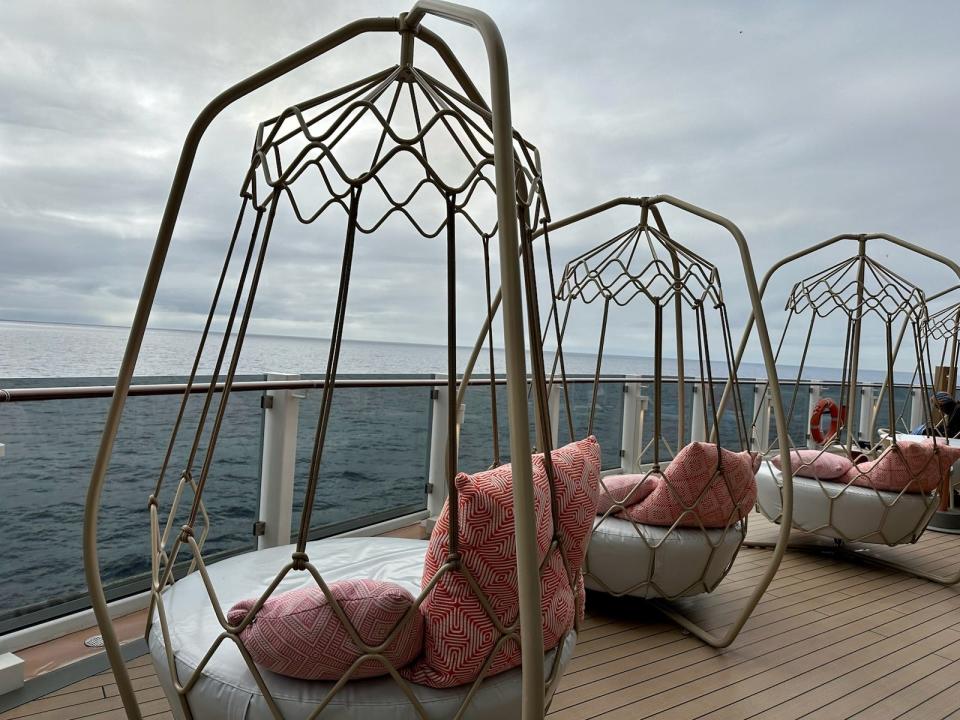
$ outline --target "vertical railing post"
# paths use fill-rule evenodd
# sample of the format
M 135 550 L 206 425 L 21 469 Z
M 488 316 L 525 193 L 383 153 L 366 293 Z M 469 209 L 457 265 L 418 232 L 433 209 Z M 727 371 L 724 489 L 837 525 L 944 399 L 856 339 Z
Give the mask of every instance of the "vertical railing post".
M 258 536 L 258 550 L 291 543 L 291 532 L 294 482 L 300 402 L 306 394 L 290 390 L 268 390 L 262 398 L 264 417 L 259 514 L 256 529 Z M 301 377 L 296 374 L 267 373 L 267 381 L 297 380 Z
M 705 399 L 705 388 L 702 382 L 698 381 L 692 384 L 691 421 L 690 425 L 691 431 L 690 442 L 701 442 L 706 441 L 707 437 Z M 678 439 L 678 447 L 683 446 L 683 438 Z M 683 412 L 682 408 L 678 411 Z
M 910 431 L 926 423 L 926 399 L 921 388 L 911 387 Z
M 552 448 L 557 448 L 559 445 L 560 408 L 561 394 L 561 387 L 558 383 L 554 383 L 549 387 L 548 402 L 549 416 L 551 432 Z M 576 439 L 571 437 L 571 441 Z
M 753 387 L 753 415 L 755 419 L 754 430 L 751 440 L 751 451 L 766 453 L 769 448 L 769 434 L 771 414 L 771 408 L 767 382 L 756 382 Z
M 0 653 L 0 698 L 7 694 L 20 689 L 25 685 L 25 661 L 21 658 L 13 653 Z
M 808 411 L 807 418 L 812 417 L 815 409 L 821 398 L 822 390 L 822 386 L 817 382 L 809 384 L 808 407 Z M 806 442 L 807 448 L 815 449 L 819 447 L 818 443 L 813 439 L 808 421 L 805 430 Z
M 623 386 L 623 401 L 622 434 L 620 457 L 621 463 L 621 472 L 625 474 L 636 473 L 641 462 L 643 419 L 643 407 L 642 386 L 637 379 L 627 379 Z
M 425 531 L 429 535 L 447 499 L 448 493 L 446 470 L 447 438 L 448 430 L 448 386 L 444 383 L 436 386 L 431 390 L 432 416 L 429 443 L 429 463 L 426 487 L 429 518 L 423 522 Z M 465 413 L 465 404 L 461 404 L 458 409 L 457 427 L 457 450 L 459 447 L 459 436 Z M 445 374 L 436 374 L 434 378 L 440 380 L 447 379 Z
M 646 414 L 649 408 L 649 397 L 644 394 L 641 386 L 638 404 L 636 442 L 637 449 L 636 454 L 637 458 L 636 462 L 638 467 L 642 466 L 644 461 L 643 458 L 644 452 L 647 445 L 644 436 Z
M 448 390 L 446 385 L 437 385 L 431 389 L 431 424 L 429 440 L 429 454 L 428 475 L 426 487 L 427 497 L 427 509 L 429 513 L 427 531 L 432 530 L 432 525 L 440 514 L 447 497 L 447 484 L 445 474 L 446 452 L 446 442 L 448 430 Z M 446 376 L 433 375 L 437 380 Z
M 874 386 L 865 384 L 860 386 L 859 391 L 858 432 L 857 437 L 858 441 L 872 445 L 871 438 L 871 430 L 873 423 L 874 399 Z

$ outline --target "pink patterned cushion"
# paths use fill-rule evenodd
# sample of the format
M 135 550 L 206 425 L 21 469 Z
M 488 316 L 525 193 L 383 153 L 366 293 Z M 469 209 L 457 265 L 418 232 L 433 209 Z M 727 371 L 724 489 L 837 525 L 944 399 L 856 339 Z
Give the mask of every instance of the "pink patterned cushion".
M 310 680 L 338 680 L 362 654 L 318 586 L 310 586 L 274 595 L 268 598 L 252 622 L 241 633 L 241 638 L 256 664 L 281 675 Z M 372 646 L 382 643 L 415 602 L 409 591 L 393 583 L 368 579 L 349 579 L 331 583 L 328 588 L 363 641 Z M 423 620 L 419 613 L 413 612 L 383 654 L 397 669 L 411 662 L 420 654 L 423 643 Z M 379 661 L 371 659 L 361 663 L 351 678 L 355 679 L 386 675 L 389 670 Z M 240 623 L 257 600 L 247 599 L 233 606 L 227 614 L 228 621 L 235 625 Z
M 640 502 L 653 492 L 660 480 L 654 473 L 642 474 L 615 475 L 604 477 L 600 482 L 600 488 L 597 506 L 597 515 L 603 515 L 615 505 L 629 506 Z
M 557 533 L 562 552 L 557 548 L 552 549 L 542 575 L 541 588 L 544 647 L 550 649 L 556 646 L 576 622 L 582 621 L 585 602 L 585 594 L 581 569 L 593 524 L 598 495 L 601 455 L 599 443 L 593 435 L 581 441 L 574 442 L 553 451 L 551 455 L 555 473 L 554 503 L 557 509 Z M 543 454 L 534 456 L 534 465 L 543 464 Z
M 458 492 L 460 562 L 487 595 L 492 610 L 502 625 L 509 627 L 518 617 L 518 596 L 512 489 L 512 466 L 508 464 L 470 476 L 460 472 L 455 481 Z M 419 661 L 401 672 L 407 680 L 432 687 L 449 687 L 471 682 L 477 677 L 500 636 L 494 623 L 472 590 L 464 574 L 455 569 L 444 572 L 420 606 L 426 629 L 424 651 Z M 541 560 L 546 556 L 553 530 L 549 504 L 549 486 L 541 465 L 533 464 L 533 478 L 538 555 Z M 449 558 L 449 504 L 445 504 L 432 532 L 426 555 L 421 587 L 426 587 Z M 516 666 L 521 661 L 517 642 L 507 641 L 497 650 L 488 672 L 494 674 Z
M 727 527 L 746 516 L 754 505 L 757 493 L 752 454 L 748 452 L 736 453 L 720 448 L 714 443 L 694 442 L 684 447 L 663 471 L 663 478 L 651 494 L 640 503 L 628 507 L 620 514 L 638 523 L 661 526 L 673 526 L 720 528 Z
M 572 584 L 583 563 L 598 501 L 598 490 L 601 461 L 600 445 L 594 436 L 589 437 L 554 450 L 551 455 L 556 475 L 556 482 L 554 502 L 557 507 L 559 527 L 557 531 L 566 560 L 567 570 Z M 537 455 L 533 460 L 543 462 L 543 455 Z
M 553 649 L 572 626 L 579 606 L 570 578 L 579 573 L 595 509 L 599 471 L 599 447 L 594 437 L 552 452 L 556 475 L 559 536 L 567 558 L 567 565 L 558 548 L 550 548 L 554 532 L 550 501 L 550 488 L 541 454 L 532 458 L 538 557 L 543 566 L 541 577 L 542 613 L 545 649 Z M 506 465 L 470 476 L 462 473 L 456 477 L 460 529 L 459 544 L 461 562 L 485 594 L 500 624 L 510 627 L 519 615 L 512 489 L 512 466 Z M 418 662 L 400 672 L 408 680 L 433 687 L 450 687 L 475 681 L 501 635 L 460 572 L 453 570 L 444 573 L 420 606 L 426 622 L 424 653 Z M 432 581 L 449 557 L 449 506 L 444 507 L 431 535 L 424 566 L 422 587 Z M 521 664 L 519 643 L 510 639 L 497 649 L 484 675 L 491 676 Z
M 557 646 L 569 630 L 573 628 L 577 611 L 577 601 L 576 590 L 572 587 L 563 558 L 558 549 L 553 549 L 549 553 L 541 573 L 540 591 L 541 595 L 541 612 L 544 650 L 548 650 Z M 517 667 L 521 662 L 519 645 L 513 643 L 516 654 L 508 667 Z
M 822 480 L 832 480 L 843 477 L 854 465 L 847 457 L 816 449 L 793 449 L 790 456 L 793 474 L 798 476 Z M 781 458 L 778 453 L 770 460 L 779 471 L 782 465 Z
M 946 476 L 950 468 L 960 457 L 960 448 L 937 442 L 935 447 L 931 439 L 920 442 L 905 442 L 890 446 L 875 460 L 862 463 L 851 468 L 844 477 L 844 482 L 881 491 L 921 493 L 933 492 Z

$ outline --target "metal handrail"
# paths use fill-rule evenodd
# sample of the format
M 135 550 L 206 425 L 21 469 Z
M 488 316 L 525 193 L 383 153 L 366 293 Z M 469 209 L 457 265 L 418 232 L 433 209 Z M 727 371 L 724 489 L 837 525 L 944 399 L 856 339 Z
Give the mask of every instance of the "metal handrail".
M 116 388 L 112 385 L 68 386 L 0 389 L 0 403 L 107 398 L 111 398 Z M 334 382 L 335 388 L 372 388 L 439 387 L 448 384 L 445 378 L 376 377 L 339 379 Z M 301 390 L 324 389 L 324 380 L 301 379 L 297 380 L 270 380 L 238 381 L 233 384 L 231 392 L 260 392 L 274 390 Z M 187 383 L 131 384 L 129 391 L 129 397 L 182 395 L 188 388 Z M 653 375 L 638 374 L 631 375 L 599 377 L 599 383 L 604 384 L 652 381 Z M 797 381 L 800 386 L 840 384 L 841 380 L 803 379 L 798 380 L 784 379 L 781 384 L 793 384 Z M 568 376 L 567 382 L 571 384 L 593 384 L 593 375 L 584 377 Z M 209 391 L 210 383 L 194 383 L 190 388 L 191 394 L 201 394 Z M 473 386 L 488 386 L 491 381 L 488 377 L 468 379 L 467 384 Z M 704 382 L 702 378 L 685 376 L 684 380 L 688 383 Z M 893 383 L 896 388 L 912 388 L 912 382 Z M 676 383 L 679 376 L 663 376 L 663 382 Z M 743 378 L 741 382 L 761 382 L 763 378 Z M 865 386 L 883 383 L 879 379 L 874 382 L 862 382 L 857 385 Z M 506 385 L 506 378 L 498 378 L 493 382 L 497 385 Z M 222 391 L 224 383 L 217 383 L 214 392 Z

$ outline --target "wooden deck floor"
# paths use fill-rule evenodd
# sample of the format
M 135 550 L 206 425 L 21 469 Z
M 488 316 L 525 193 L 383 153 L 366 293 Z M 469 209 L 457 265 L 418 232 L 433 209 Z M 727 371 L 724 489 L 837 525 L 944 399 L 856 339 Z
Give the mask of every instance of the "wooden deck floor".
M 944 587 L 892 571 L 837 560 L 829 556 L 791 551 L 785 558 L 774 581 L 734 645 L 723 652 L 712 649 L 678 629 L 642 602 L 593 594 L 588 599 L 588 614 L 574 657 L 550 708 L 550 720 L 625 719 L 651 718 L 681 720 L 698 718 L 786 720 L 796 718 L 904 720 L 960 719 L 960 588 Z M 107 672 L 0 715 L 0 719 L 56 720 L 124 718 L 112 676 Z M 714 594 L 680 603 L 689 615 L 710 628 L 720 629 L 730 622 L 771 555 L 768 550 L 743 548 L 731 572 Z M 960 566 L 960 537 L 930 532 L 916 545 L 892 551 L 928 570 L 946 571 Z M 144 715 L 154 720 L 172 718 L 147 657 L 129 662 Z M 758 517 L 752 519 L 751 539 L 771 538 L 775 528 Z

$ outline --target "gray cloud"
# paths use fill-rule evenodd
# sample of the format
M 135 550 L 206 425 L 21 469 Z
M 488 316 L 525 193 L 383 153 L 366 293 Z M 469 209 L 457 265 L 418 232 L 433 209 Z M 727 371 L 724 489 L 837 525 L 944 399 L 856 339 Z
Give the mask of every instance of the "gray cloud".
M 888 231 L 955 258 L 954 211 L 959 195 L 954 170 L 960 163 L 960 62 L 954 35 L 960 9 L 950 4 L 802 3 L 508 3 L 481 3 L 500 24 L 510 56 L 515 125 L 541 149 L 551 209 L 556 218 L 617 195 L 674 194 L 733 218 L 747 235 L 759 273 L 786 253 L 841 232 Z M 393 15 L 407 7 L 384 2 L 275 4 L 236 2 L 137 4 L 104 1 L 79 4 L 19 3 L 5 7 L 0 42 L 0 318 L 127 324 L 132 314 L 183 138 L 197 111 L 221 89 L 359 15 Z M 238 193 L 256 124 L 284 107 L 398 61 L 396 38 L 362 38 L 237 104 L 215 122 L 199 154 L 152 321 L 158 326 L 197 327 L 202 322 L 239 205 Z M 412 240 L 401 223 L 391 221 L 357 249 L 363 271 L 353 286 L 347 334 L 356 338 L 443 342 L 443 241 Z M 256 331 L 318 336 L 328 334 L 342 246 L 342 216 L 329 215 L 306 229 L 290 222 L 278 227 L 257 305 Z M 678 217 L 670 226 L 675 237 L 718 264 L 735 326 L 748 309 L 739 258 L 730 240 Z M 468 343 L 483 314 L 478 241 L 460 246 L 461 339 Z M 636 210 L 624 210 L 587 229 L 554 236 L 554 257 L 558 264 L 637 220 Z M 482 90 L 487 89 L 481 45 L 469 30 L 428 19 L 460 53 Z M 609 342 L 612 352 L 650 354 L 650 319 L 639 310 Z M 893 252 L 888 262 L 930 291 L 950 283 L 947 272 Z M 569 347 L 585 351 L 596 344 L 596 320 L 587 313 L 570 326 Z M 771 325 L 778 328 L 783 300 L 797 273 L 772 287 Z M 815 346 L 813 364 L 836 365 L 835 343 Z

